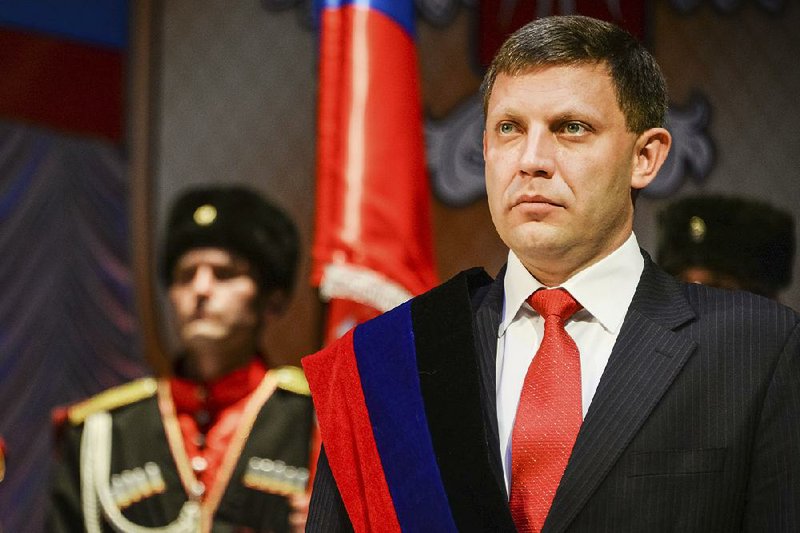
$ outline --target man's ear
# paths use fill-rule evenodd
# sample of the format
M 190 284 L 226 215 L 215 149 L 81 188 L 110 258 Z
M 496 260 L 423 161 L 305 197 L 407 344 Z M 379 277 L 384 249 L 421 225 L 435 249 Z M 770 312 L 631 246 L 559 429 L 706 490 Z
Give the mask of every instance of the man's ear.
M 667 129 L 658 127 L 649 129 L 640 134 L 636 141 L 633 170 L 631 180 L 631 187 L 638 190 L 647 186 L 656 176 L 667 157 L 672 142 L 671 135 Z

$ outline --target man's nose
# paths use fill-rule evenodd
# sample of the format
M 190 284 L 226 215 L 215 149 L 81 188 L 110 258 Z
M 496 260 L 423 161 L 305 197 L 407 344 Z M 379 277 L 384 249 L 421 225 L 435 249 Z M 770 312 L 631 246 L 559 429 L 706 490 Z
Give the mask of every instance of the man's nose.
M 195 292 L 200 295 L 208 295 L 213 287 L 215 279 L 214 277 L 213 270 L 207 266 L 200 266 L 195 272 L 192 282 L 192 287 Z
M 522 152 L 519 161 L 520 171 L 525 174 L 536 177 L 543 177 L 548 178 L 553 175 L 555 168 L 555 141 L 552 134 L 547 127 L 530 127 L 521 148 Z

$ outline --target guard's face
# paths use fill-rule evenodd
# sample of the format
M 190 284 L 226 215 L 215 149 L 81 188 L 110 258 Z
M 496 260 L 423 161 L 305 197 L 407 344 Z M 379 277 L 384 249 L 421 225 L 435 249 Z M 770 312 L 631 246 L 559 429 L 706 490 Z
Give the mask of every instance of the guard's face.
M 729 275 L 711 270 L 703 267 L 690 267 L 683 270 L 677 277 L 682 280 L 691 283 L 701 284 L 715 287 L 733 290 L 753 290 L 744 287 L 741 281 Z
M 501 238 L 540 281 L 558 283 L 608 254 L 624 242 L 632 230 L 633 210 L 630 189 L 644 187 L 648 182 L 634 170 L 643 144 L 638 134 L 627 131 L 624 116 L 618 105 L 611 79 L 605 65 L 584 65 L 543 67 L 514 76 L 503 74 L 497 76 L 488 105 L 484 144 L 488 201 L 493 221 Z
M 253 342 L 259 326 L 259 314 L 257 308 L 258 286 L 252 274 L 250 262 L 223 249 L 217 248 L 199 248 L 190 250 L 181 256 L 175 266 L 172 283 L 169 289 L 169 297 L 173 307 L 181 340 L 189 347 L 198 342 L 219 341 Z

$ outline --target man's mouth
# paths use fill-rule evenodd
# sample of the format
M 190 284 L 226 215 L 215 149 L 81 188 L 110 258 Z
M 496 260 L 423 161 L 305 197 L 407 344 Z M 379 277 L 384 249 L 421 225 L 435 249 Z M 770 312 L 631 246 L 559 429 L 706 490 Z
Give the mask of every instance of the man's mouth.
M 187 323 L 182 329 L 182 335 L 185 339 L 196 338 L 217 339 L 225 337 L 228 331 L 223 325 L 215 321 L 203 319 L 198 319 Z
M 540 195 L 522 195 L 515 200 L 511 208 L 522 205 L 531 204 L 549 205 L 555 207 L 563 207 L 561 204 L 547 197 Z

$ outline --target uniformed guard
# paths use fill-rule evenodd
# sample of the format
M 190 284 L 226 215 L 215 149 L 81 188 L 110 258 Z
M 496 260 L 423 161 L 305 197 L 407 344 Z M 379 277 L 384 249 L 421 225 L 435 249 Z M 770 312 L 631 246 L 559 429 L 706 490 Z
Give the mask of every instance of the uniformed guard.
M 181 195 L 171 209 L 161 255 L 160 273 L 167 290 L 181 346 L 173 377 L 162 379 L 146 378 L 114 388 L 66 409 L 60 435 L 60 455 L 54 478 L 48 531 L 129 532 L 175 532 L 302 531 L 305 518 L 314 427 L 312 405 L 303 372 L 295 367 L 270 368 L 259 345 L 262 329 L 285 307 L 295 281 L 298 253 L 298 233 L 287 215 L 254 192 L 241 186 L 195 188 Z
M 671 204 L 659 214 L 659 237 L 657 261 L 666 271 L 686 281 L 733 289 L 742 289 L 776 299 L 780 291 L 791 283 L 795 246 L 794 221 L 790 214 L 763 202 L 736 197 L 712 195 L 697 197 L 685 197 Z

